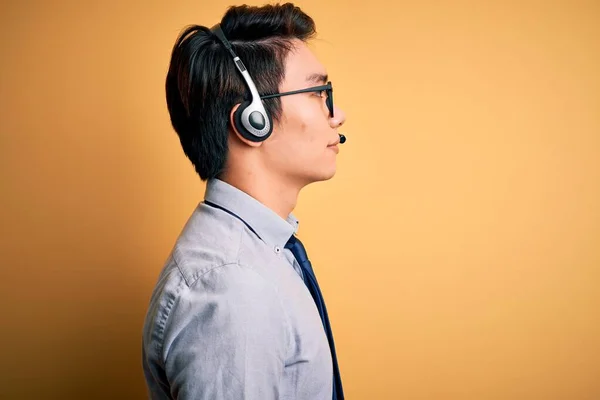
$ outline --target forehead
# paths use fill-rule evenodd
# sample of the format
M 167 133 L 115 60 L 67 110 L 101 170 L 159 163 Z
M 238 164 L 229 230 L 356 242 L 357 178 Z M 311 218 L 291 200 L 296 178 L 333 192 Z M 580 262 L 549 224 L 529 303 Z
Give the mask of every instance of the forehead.
M 286 60 L 285 71 L 285 78 L 281 86 L 281 91 L 293 90 L 306 87 L 310 84 L 311 87 L 320 84 L 307 79 L 312 75 L 327 75 L 326 69 L 306 44 L 302 41 L 296 40 L 294 49 L 288 53 Z

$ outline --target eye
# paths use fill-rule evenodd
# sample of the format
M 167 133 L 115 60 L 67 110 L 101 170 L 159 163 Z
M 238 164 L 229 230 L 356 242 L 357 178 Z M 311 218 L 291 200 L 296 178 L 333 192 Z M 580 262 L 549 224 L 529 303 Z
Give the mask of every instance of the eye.
M 322 91 L 315 92 L 315 96 L 320 97 L 322 98 L 325 93 L 325 90 L 320 90 Z

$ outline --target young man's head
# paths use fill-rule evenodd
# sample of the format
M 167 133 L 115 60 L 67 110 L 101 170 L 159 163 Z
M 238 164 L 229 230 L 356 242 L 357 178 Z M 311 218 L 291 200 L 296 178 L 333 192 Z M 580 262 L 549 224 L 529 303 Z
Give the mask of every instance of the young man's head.
M 253 98 L 242 75 L 236 68 L 232 55 L 211 28 L 195 25 L 186 29 L 176 41 L 166 82 L 167 103 L 173 126 L 179 137 L 186 156 L 190 159 L 202 180 L 227 177 L 238 180 L 247 180 L 299 189 L 312 182 L 330 179 L 335 173 L 339 138 L 337 129 L 345 120 L 345 114 L 333 104 L 326 91 L 312 91 L 263 99 L 264 110 L 271 115 L 273 123 L 272 134 L 265 140 L 251 140 L 239 130 L 234 122 L 236 109 L 245 101 Z M 220 26 L 232 49 L 244 64 L 260 96 L 270 95 L 325 85 L 327 81 L 327 71 L 306 45 L 316 32 L 314 20 L 290 3 L 282 5 L 268 5 L 261 7 L 238 6 L 229 8 L 220 22 Z

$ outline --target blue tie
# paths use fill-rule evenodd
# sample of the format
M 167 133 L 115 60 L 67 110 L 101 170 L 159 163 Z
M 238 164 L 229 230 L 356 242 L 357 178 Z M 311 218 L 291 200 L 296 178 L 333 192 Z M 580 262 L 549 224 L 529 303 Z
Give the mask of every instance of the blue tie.
M 326 333 L 330 347 L 333 363 L 333 371 L 334 377 L 332 400 L 344 400 L 341 378 L 338 365 L 333 337 L 325 304 L 311 264 L 309 260 L 305 249 L 301 241 L 293 235 L 292 235 L 284 247 L 290 249 L 302 269 L 305 282 L 316 304 Z

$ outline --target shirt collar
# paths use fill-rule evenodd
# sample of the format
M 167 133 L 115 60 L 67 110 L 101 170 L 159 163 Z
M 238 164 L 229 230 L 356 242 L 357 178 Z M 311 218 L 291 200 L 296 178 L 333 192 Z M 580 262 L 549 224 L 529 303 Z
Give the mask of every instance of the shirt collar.
M 299 222 L 291 212 L 285 220 L 275 212 L 245 192 L 217 178 L 208 179 L 204 199 L 226 209 L 238 216 L 251 226 L 265 243 L 271 246 L 277 246 L 284 247 L 290 237 L 297 232 Z

